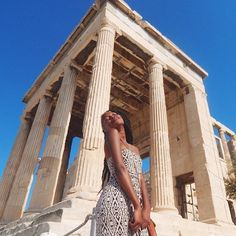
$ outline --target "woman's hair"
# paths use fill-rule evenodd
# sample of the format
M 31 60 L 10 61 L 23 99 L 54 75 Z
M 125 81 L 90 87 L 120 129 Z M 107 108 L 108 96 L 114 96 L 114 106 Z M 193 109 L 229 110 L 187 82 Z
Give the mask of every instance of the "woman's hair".
M 124 126 L 126 137 L 126 139 L 129 144 L 133 144 L 133 136 L 131 126 L 130 120 L 128 118 L 127 114 L 125 112 L 118 108 L 117 108 L 109 110 L 109 111 L 114 112 L 120 115 L 124 121 Z M 107 164 L 106 157 L 104 160 L 104 166 L 102 174 L 102 189 L 103 189 L 110 177 L 110 172 Z
M 110 173 L 107 162 L 106 158 L 104 158 L 104 166 L 102 174 L 102 183 L 101 190 L 99 192 L 104 188 L 110 177 Z

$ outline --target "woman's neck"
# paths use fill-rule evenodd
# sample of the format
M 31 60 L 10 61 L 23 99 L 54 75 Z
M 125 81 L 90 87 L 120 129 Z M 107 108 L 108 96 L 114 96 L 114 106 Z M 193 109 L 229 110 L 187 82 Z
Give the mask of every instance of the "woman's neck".
M 120 136 L 120 140 L 125 143 L 127 143 L 126 138 L 125 131 L 123 130 L 125 129 L 121 130 L 119 134 Z

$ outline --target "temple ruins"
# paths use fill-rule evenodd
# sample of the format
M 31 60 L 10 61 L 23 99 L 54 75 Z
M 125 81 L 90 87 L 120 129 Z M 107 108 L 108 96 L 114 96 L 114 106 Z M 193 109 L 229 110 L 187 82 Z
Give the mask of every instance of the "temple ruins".
M 236 137 L 234 132 L 210 116 L 204 83 L 207 73 L 172 42 L 134 11 L 123 0 L 101 0 L 94 3 L 60 49 L 35 81 L 24 97 L 25 108 L 22 114 L 20 127 L 0 183 L 0 217 L 2 226 L 0 235 L 37 235 L 46 232 L 52 232 L 58 235 L 63 235 L 84 221 L 86 215 L 92 213 L 101 187 L 101 175 L 103 167 L 104 153 L 103 149 L 104 138 L 101 126 L 101 114 L 111 108 L 118 108 L 126 112 L 131 121 L 134 137 L 134 143 L 139 147 L 142 158 L 150 160 L 150 172 L 145 174 L 148 184 L 152 208 L 152 217 L 157 225 L 158 236 L 203 235 L 227 236 L 236 235 L 236 227 L 233 222 L 235 215 L 235 203 L 226 197 L 223 177 L 227 176 L 227 169 L 232 159 L 236 159 Z M 68 165 L 72 143 L 75 138 L 80 138 L 81 142 L 77 149 L 77 155 L 70 167 Z M 90 235 L 92 224 L 88 223 L 79 233 L 84 236 Z M 46 132 L 46 143 L 43 150 L 43 156 L 39 155 Z M 35 177 L 32 194 L 28 194 Z M 33 175 L 37 168 L 37 176 Z M 25 208 L 28 200 L 29 206 Z

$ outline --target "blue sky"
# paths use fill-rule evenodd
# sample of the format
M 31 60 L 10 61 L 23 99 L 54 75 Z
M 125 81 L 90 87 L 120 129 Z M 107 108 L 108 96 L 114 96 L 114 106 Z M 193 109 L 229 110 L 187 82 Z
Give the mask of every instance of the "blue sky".
M 26 0 L 18 1 L 9 0 L 0 2 L 0 70 L 1 82 L 0 105 L 1 109 L 0 144 L 0 175 L 1 175 L 15 138 L 20 123 L 19 119 L 25 106 L 21 101 L 24 95 L 33 82 L 56 52 L 86 12 L 94 1 L 88 0 L 44 0 L 38 1 Z M 211 115 L 236 132 L 236 114 L 235 110 L 236 94 L 236 62 L 235 58 L 236 48 L 236 0 L 222 0 L 201 0 L 184 0 L 180 1 L 172 0 L 148 0 L 142 1 L 128 0 L 127 3 L 173 42 L 208 72 L 209 76 L 205 81 Z

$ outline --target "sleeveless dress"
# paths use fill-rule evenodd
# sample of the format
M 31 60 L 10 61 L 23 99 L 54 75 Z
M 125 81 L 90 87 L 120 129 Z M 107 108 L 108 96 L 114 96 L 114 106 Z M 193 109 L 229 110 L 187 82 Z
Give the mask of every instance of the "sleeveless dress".
M 110 173 L 110 177 L 108 182 L 104 188 L 97 203 L 95 212 L 96 216 L 96 236 L 148 236 L 148 233 L 146 229 L 140 230 L 135 233 L 131 232 L 128 226 L 129 221 L 132 217 L 133 207 L 131 202 L 128 197 L 119 184 L 116 177 L 115 170 L 112 158 L 111 157 L 107 159 L 108 166 Z M 122 155 L 124 163 L 128 171 L 131 178 L 132 185 L 139 199 L 142 205 L 142 199 L 140 186 L 139 179 L 139 175 L 142 171 L 142 164 L 140 156 L 136 154 L 127 148 L 121 150 Z

